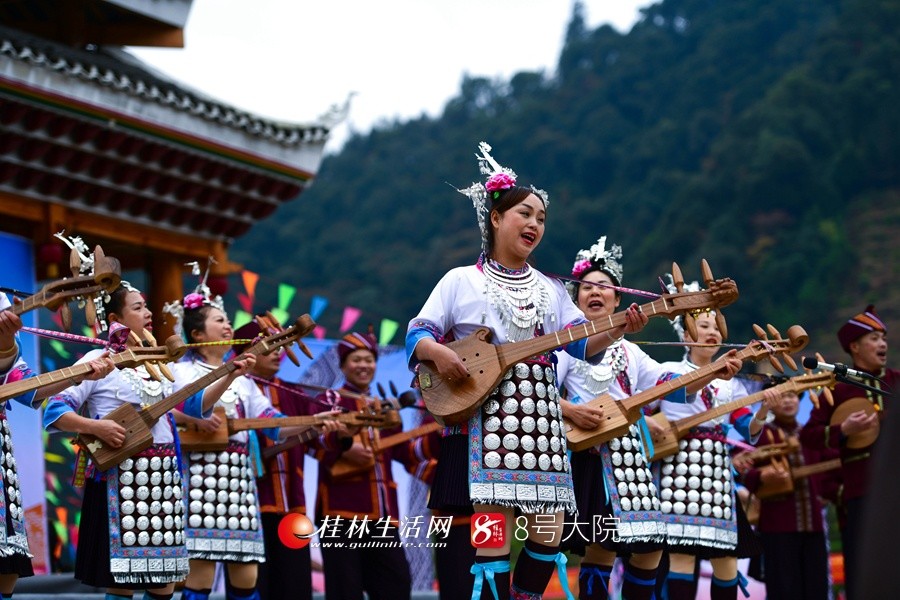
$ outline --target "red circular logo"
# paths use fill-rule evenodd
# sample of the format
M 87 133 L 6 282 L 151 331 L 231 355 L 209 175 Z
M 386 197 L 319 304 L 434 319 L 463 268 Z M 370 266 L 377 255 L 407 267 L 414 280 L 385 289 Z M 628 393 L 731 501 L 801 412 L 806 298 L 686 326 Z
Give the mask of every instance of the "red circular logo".
M 299 513 L 288 513 L 281 520 L 278 527 L 278 535 L 281 542 L 290 549 L 299 549 L 307 546 L 310 542 L 315 532 L 315 528 L 313 524 L 307 516 Z

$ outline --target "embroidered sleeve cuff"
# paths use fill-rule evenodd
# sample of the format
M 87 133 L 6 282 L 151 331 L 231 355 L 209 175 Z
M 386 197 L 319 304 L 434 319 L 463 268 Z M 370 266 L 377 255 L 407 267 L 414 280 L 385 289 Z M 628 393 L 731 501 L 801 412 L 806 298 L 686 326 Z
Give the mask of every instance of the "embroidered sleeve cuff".
M 63 394 L 52 397 L 43 410 L 42 424 L 45 430 L 50 431 L 58 431 L 54 424 L 63 414 L 75 411 L 71 404 L 74 400 L 69 396 Z
M 760 436 L 762 429 L 755 436 L 751 436 L 749 427 L 752 419 L 752 414 L 748 411 L 736 418 L 732 418 L 732 422 L 733 426 L 739 435 L 745 440 L 752 444 L 756 443 Z
M 200 418 L 205 419 L 210 417 L 213 413 L 214 406 L 204 413 L 202 410 L 203 402 L 203 389 L 188 398 L 181 404 L 180 409 L 185 415 L 195 418 Z
M 583 360 L 593 365 L 600 364 L 605 353 L 606 352 L 602 351 L 591 357 L 586 357 L 585 355 L 587 348 L 587 339 L 582 339 L 577 341 L 569 343 L 564 346 L 565 351 L 570 355 L 581 360 Z
M 684 387 L 681 387 L 660 398 L 662 400 L 673 403 L 684 404 L 695 399 L 694 397 L 689 399 Z M 673 380 L 679 377 L 679 374 L 667 372 L 657 380 L 656 385 L 660 385 Z
M 444 337 L 437 326 L 432 323 L 425 321 L 421 321 L 413 323 L 407 333 L 406 338 L 405 345 L 407 356 L 407 363 L 410 370 L 419 362 L 415 355 L 415 348 L 422 339 L 429 338 L 439 341 Z

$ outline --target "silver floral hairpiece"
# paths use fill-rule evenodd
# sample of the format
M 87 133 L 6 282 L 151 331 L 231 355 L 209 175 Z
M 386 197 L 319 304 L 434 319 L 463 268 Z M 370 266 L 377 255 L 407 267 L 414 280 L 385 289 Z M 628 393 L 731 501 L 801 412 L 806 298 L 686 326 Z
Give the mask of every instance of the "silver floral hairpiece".
M 488 199 L 491 193 L 498 193 L 500 189 L 507 189 L 515 185 L 517 178 L 516 173 L 511 169 L 500 165 L 490 154 L 492 149 L 490 145 L 483 141 L 478 146 L 479 153 L 475 155 L 478 162 L 480 172 L 487 177 L 487 184 L 477 182 L 464 189 L 457 189 L 457 191 L 469 197 L 475 209 L 482 240 L 482 249 L 486 251 L 488 238 L 487 219 L 489 214 Z M 546 208 L 549 203 L 549 197 L 546 191 L 530 186 L 532 191 L 541 198 Z
M 623 266 L 621 262 L 622 254 L 622 247 L 613 243 L 607 250 L 606 245 L 607 236 L 602 236 L 588 249 L 582 249 L 576 255 L 572 270 L 572 275 L 580 280 L 586 271 L 593 267 L 598 267 L 613 277 L 617 285 L 621 285 L 623 280 Z
M 207 284 L 210 269 L 215 260 L 210 255 L 206 270 L 193 292 L 186 295 L 183 299 L 165 303 L 163 307 L 163 313 L 172 315 L 174 319 L 173 329 L 176 334 L 184 337 L 183 325 L 185 308 L 193 309 L 203 306 L 212 306 L 224 312 L 224 301 L 220 295 L 212 296 L 211 291 Z M 185 266 L 190 266 L 192 275 L 197 276 L 201 274 L 199 261 L 185 263 Z

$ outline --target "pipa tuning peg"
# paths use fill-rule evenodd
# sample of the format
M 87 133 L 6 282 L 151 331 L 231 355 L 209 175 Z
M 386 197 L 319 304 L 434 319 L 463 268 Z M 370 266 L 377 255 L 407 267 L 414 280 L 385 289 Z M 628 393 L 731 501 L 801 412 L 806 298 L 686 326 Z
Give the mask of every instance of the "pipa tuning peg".
M 392 397 L 396 397 L 395 398 L 399 397 L 398 389 L 396 387 L 393 381 L 389 381 L 389 387 Z
M 808 393 L 811 401 L 816 409 L 820 408 L 820 402 L 817 394 L 812 390 L 811 389 Z
M 672 267 L 672 273 L 673 285 L 675 286 L 677 293 L 682 293 L 684 285 L 684 280 L 682 272 L 680 268 L 677 263 L 673 262 Z
M 72 248 L 70 252 L 69 263 L 70 269 L 74 277 L 75 276 L 79 276 L 81 267 L 82 261 L 81 257 L 77 249 Z
M 695 319 L 693 315 L 689 313 L 685 313 L 683 317 L 684 324 L 685 330 L 692 341 L 697 342 L 698 340 L 698 334 Z
M 772 335 L 774 339 L 779 339 L 782 337 L 780 333 L 777 328 L 776 328 L 771 324 L 767 324 L 767 329 L 771 336 Z
M 721 309 L 717 309 L 716 312 L 715 321 L 720 332 L 723 340 L 728 339 L 728 332 L 726 320 L 724 314 Z
M 701 259 L 701 271 L 703 280 L 707 287 L 710 287 L 715 280 L 710 267 L 706 259 Z
M 772 355 L 768 356 L 770 362 L 775 369 L 780 373 L 784 373 L 784 368 L 777 358 Z
M 825 396 L 826 400 L 829 404 L 830 406 L 834 406 L 834 402 L 832 393 L 830 389 L 826 387 L 826 388 L 823 389 L 823 393 Z
M 756 334 L 758 338 L 763 340 L 767 339 L 767 335 L 764 329 L 757 324 L 753 324 L 753 330 L 755 334 Z
M 816 356 L 817 361 L 820 363 L 825 363 L 825 358 L 820 354 L 822 353 L 816 352 L 815 356 Z
M 299 340 L 296 341 L 296 342 L 298 346 L 299 346 L 301 350 L 308 358 L 313 359 L 313 356 L 311 352 L 306 344 Z
M 67 332 L 71 331 L 72 319 L 71 309 L 68 304 L 62 303 L 59 309 L 59 314 L 63 329 Z
M 171 371 L 166 364 L 159 362 L 155 363 L 163 377 L 174 383 L 175 378 Z
M 784 354 L 783 359 L 787 364 L 793 371 L 798 371 L 798 367 L 792 356 L 788 354 Z
M 296 355 L 290 347 L 291 346 L 284 346 L 284 353 L 288 358 L 295 366 L 299 366 L 299 361 Z
M 774 444 L 775 440 L 771 429 L 767 429 L 766 432 L 767 437 L 769 444 Z
M 387 395 L 385 390 L 381 383 L 380 382 L 376 384 L 376 385 L 378 392 L 382 399 L 386 399 Z
M 93 328 L 97 321 L 96 305 L 93 300 L 89 298 L 86 302 L 85 307 L 85 315 L 86 323 L 89 327 Z
M 148 374 L 153 380 L 157 381 L 161 381 L 161 376 L 156 367 L 151 362 L 145 362 L 144 366 Z

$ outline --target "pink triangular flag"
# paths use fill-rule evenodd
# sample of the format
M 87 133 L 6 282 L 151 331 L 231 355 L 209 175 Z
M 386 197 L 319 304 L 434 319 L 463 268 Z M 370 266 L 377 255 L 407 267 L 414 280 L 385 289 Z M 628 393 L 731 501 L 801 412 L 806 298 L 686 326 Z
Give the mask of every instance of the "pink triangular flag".
M 314 326 L 313 335 L 315 338 L 320 340 L 325 339 L 326 332 L 326 328 L 322 326 Z
M 347 306 L 344 310 L 340 328 L 341 332 L 349 331 L 360 317 L 362 312 L 360 309 Z

